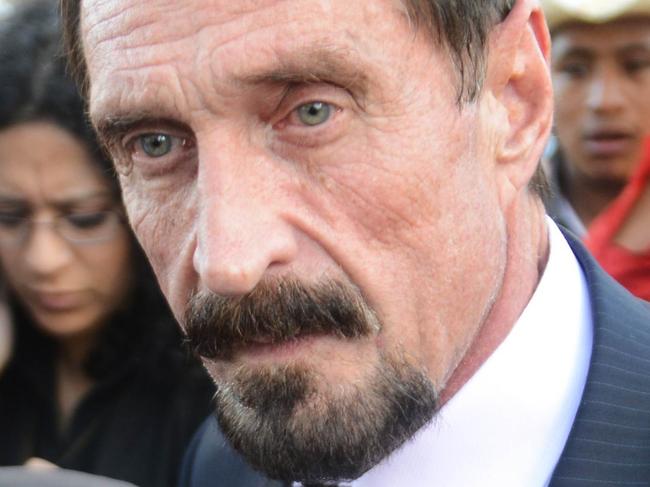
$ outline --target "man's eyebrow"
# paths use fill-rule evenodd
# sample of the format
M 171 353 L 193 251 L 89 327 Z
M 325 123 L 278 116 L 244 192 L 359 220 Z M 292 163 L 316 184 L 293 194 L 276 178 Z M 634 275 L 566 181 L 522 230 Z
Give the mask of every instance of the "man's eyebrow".
M 622 53 L 628 53 L 645 52 L 650 51 L 650 43 L 646 42 L 640 42 L 636 43 L 628 44 L 617 49 L 617 52 Z
M 239 76 L 235 77 L 235 82 L 250 85 L 274 84 L 281 85 L 294 84 L 329 83 L 344 88 L 361 97 L 366 94 L 368 87 L 368 75 L 353 54 L 347 51 L 330 50 L 325 48 L 319 48 L 289 55 L 283 58 L 279 66 L 270 68 L 254 74 Z
M 99 139 L 100 143 L 105 146 L 109 146 L 116 142 L 126 134 L 139 127 L 145 126 L 156 126 L 177 128 L 183 130 L 187 130 L 186 125 L 178 120 L 174 115 L 163 114 L 163 112 L 156 112 L 144 110 L 135 111 L 115 112 L 99 114 L 93 117 L 93 123 Z
M 347 51 L 331 50 L 324 47 L 293 54 L 282 59 L 280 64 L 251 74 L 235 75 L 231 81 L 236 85 L 252 87 L 259 85 L 280 85 L 322 83 L 329 83 L 347 89 L 360 101 L 364 99 L 368 89 L 369 80 L 367 72 L 354 55 Z M 182 130 L 188 130 L 187 124 L 181 122 L 178 114 L 168 112 L 159 107 L 159 110 L 123 110 L 112 112 L 101 110 L 90 114 L 100 142 L 107 147 L 135 128 L 145 125 L 160 125 L 166 127 L 176 127 Z
M 566 48 L 556 53 L 556 59 L 563 59 L 569 57 L 577 57 L 582 58 L 589 59 L 594 57 L 594 52 L 586 47 L 575 46 Z

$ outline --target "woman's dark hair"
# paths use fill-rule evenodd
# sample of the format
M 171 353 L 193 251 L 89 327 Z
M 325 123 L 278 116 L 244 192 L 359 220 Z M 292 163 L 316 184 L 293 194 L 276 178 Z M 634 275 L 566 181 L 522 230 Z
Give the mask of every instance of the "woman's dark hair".
M 63 49 L 61 29 L 56 1 L 32 0 L 17 4 L 15 11 L 0 22 L 0 130 L 24 122 L 47 121 L 65 129 L 84 144 L 112 190 L 117 201 L 121 201 L 119 185 L 112 164 L 103 153 L 85 114 L 84 103 L 73 80 L 68 74 Z M 129 229 L 133 250 L 131 292 L 128 299 L 106 326 L 95 350 L 88 359 L 87 367 L 92 376 L 98 377 L 109 371 L 115 360 L 152 330 L 146 325 L 173 320 L 143 252 Z M 11 304 L 17 324 L 18 342 L 24 336 L 36 337 L 37 333 L 26 311 L 12 295 Z
M 101 154 L 92 128 L 86 120 L 84 104 L 74 83 L 66 71 L 66 62 L 63 50 L 61 29 L 56 2 L 45 0 L 18 2 L 14 13 L 0 22 L 0 129 L 22 122 L 37 121 L 49 121 L 67 130 L 85 144 L 114 189 L 118 188 L 116 178 L 108 176 L 113 172 L 110 161 Z

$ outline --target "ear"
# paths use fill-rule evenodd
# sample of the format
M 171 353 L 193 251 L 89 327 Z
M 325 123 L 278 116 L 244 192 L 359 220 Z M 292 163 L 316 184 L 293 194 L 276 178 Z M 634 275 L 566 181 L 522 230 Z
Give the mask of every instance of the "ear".
M 542 155 L 552 124 L 552 89 L 549 66 L 550 62 L 550 37 L 543 14 L 534 0 L 517 0 L 514 7 L 504 21 L 495 27 L 490 36 L 488 61 L 484 93 L 490 93 L 490 108 L 495 125 L 493 129 L 496 143 L 496 169 L 503 190 L 509 187 L 507 193 L 518 192 L 525 188 L 532 177 Z

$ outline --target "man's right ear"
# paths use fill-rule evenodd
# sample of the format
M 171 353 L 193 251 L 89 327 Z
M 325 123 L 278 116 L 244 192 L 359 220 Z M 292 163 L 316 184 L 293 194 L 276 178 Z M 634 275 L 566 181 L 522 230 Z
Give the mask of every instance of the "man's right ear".
M 550 74 L 550 37 L 542 11 L 534 0 L 517 0 L 511 12 L 502 23 L 495 27 L 490 37 L 485 92 L 490 94 L 496 105 L 496 152 L 495 157 L 500 179 L 515 192 L 525 188 L 533 175 L 543 152 L 552 124 L 552 88 Z

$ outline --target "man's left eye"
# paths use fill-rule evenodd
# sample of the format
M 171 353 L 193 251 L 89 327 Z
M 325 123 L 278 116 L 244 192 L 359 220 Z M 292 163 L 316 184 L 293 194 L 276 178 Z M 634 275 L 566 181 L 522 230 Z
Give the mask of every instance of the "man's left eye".
M 142 151 L 148 156 L 153 158 L 157 158 L 165 156 L 171 151 L 173 144 L 172 137 L 166 134 L 145 134 L 140 136 L 138 142 Z
M 308 126 L 316 126 L 324 123 L 330 119 L 334 108 L 329 104 L 324 102 L 317 101 L 315 102 L 310 102 L 302 105 L 297 108 L 296 111 L 298 118 L 302 123 Z

